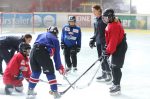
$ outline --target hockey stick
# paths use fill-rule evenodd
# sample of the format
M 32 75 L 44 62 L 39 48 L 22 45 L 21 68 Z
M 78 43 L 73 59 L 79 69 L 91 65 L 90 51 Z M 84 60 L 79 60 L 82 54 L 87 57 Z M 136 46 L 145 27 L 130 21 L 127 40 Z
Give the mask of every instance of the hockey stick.
M 64 78 L 69 84 L 73 89 L 75 89 L 71 84 L 70 82 L 64 74 L 63 76 Z M 67 69 L 65 57 L 65 50 L 63 50 L 64 57 L 65 65 L 65 69 Z
M 101 63 L 98 67 L 98 68 L 95 73 L 91 79 L 87 84 L 87 85 L 80 87 L 81 86 L 76 86 L 76 88 L 81 89 L 85 88 L 90 86 L 94 79 L 99 70 L 101 66 Z
M 75 89 L 74 86 L 73 86 L 65 75 L 63 75 L 63 76 L 70 86 L 74 89 Z
M 39 81 L 45 83 L 49 84 L 49 82 L 41 79 L 39 79 Z M 69 84 L 63 84 L 57 83 L 58 86 L 64 86 Z
M 63 51 L 65 64 L 65 71 L 67 69 L 65 57 L 65 48 Z
M 65 94 L 72 86 L 73 85 L 84 75 L 97 63 L 100 59 L 99 57 L 86 71 L 79 77 L 67 88 L 62 92 L 60 92 L 61 95 Z

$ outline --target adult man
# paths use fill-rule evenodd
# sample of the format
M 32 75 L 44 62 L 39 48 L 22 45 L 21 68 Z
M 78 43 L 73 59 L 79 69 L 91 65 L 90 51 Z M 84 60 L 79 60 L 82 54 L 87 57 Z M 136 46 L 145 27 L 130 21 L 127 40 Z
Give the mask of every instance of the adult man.
M 22 36 L 1 36 L 0 39 L 0 73 L 2 76 L 2 73 L 3 75 L 2 64 L 3 59 L 6 63 L 7 65 L 8 63 L 13 56 L 15 52 L 15 51 L 19 51 L 19 49 L 18 48 L 20 43 L 22 42 L 26 42 L 28 44 L 31 42 L 32 38 L 33 37 L 29 34 L 26 34 Z
M 113 85 L 110 89 L 110 93 L 113 94 L 120 93 L 121 90 L 120 83 L 122 75 L 121 68 L 123 67 L 125 56 L 127 49 L 126 35 L 125 35 L 123 27 L 119 21 L 115 21 L 117 20 L 115 16 L 114 10 L 112 9 L 106 9 L 103 14 L 103 20 L 106 24 L 107 22 L 107 26 L 105 30 L 106 36 L 105 34 L 106 42 L 106 48 L 104 53 L 103 51 L 103 59 L 107 59 L 110 55 L 112 56 L 111 59 L 111 65 L 113 80 Z
M 98 57 L 101 58 L 102 51 L 104 50 L 105 44 L 105 29 L 107 25 L 108 24 L 105 24 L 102 20 L 102 10 L 100 6 L 101 5 L 95 5 L 92 7 L 92 11 L 94 15 L 96 18 L 95 17 L 94 28 L 94 35 L 95 36 L 91 37 L 90 43 L 89 41 L 89 45 L 92 49 L 95 45 L 95 41 L 96 43 L 97 50 L 98 54 Z M 111 76 L 111 71 L 107 60 L 99 60 L 103 63 L 101 64 L 102 66 L 102 75 L 97 77 L 98 82 L 99 81 L 103 81 L 103 80 L 107 82 L 111 81 L 112 77 Z
M 73 70 L 76 71 L 77 69 L 77 53 L 80 52 L 81 44 L 81 31 L 80 27 L 76 25 L 76 20 L 75 16 L 69 16 L 68 20 L 68 24 L 64 26 L 62 30 L 61 41 L 61 47 L 64 51 L 65 61 L 67 65 L 68 69 L 67 67 L 66 71 L 70 71 L 72 68 L 73 66 Z
M 27 96 L 34 95 L 35 95 L 34 89 L 39 80 L 39 78 L 41 74 L 42 69 L 43 69 L 43 73 L 47 75 L 46 76 L 50 85 L 50 91 L 53 91 L 50 93 L 53 93 L 54 97 L 54 99 L 57 98 L 57 99 L 61 97 L 61 96 L 57 90 L 57 82 L 55 74 L 53 62 L 51 58 L 53 55 L 53 57 L 55 64 L 55 69 L 59 71 L 60 73 L 60 74 L 64 75 L 64 68 L 61 62 L 60 55 L 60 49 L 59 42 L 57 36 L 59 32 L 58 31 L 57 27 L 51 26 L 52 27 L 48 28 L 46 33 L 39 34 L 36 39 L 34 43 L 34 45 L 30 54 L 30 61 L 32 72 L 29 82 L 29 86 L 27 94 L 29 95 Z

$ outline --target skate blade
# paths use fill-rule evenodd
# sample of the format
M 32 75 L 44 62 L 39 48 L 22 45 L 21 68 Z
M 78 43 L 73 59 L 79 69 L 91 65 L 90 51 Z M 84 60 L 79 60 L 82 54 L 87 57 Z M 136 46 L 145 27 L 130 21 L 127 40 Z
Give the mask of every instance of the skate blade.
M 58 97 L 55 97 L 54 95 L 54 99 L 60 99 L 61 97 L 62 96 Z
M 105 83 L 106 82 L 105 79 L 101 79 L 101 80 L 96 79 L 96 82 L 104 82 Z
M 112 84 L 112 80 L 107 82 L 106 81 L 106 85 L 111 85 Z
M 36 97 L 36 95 L 29 95 L 25 98 L 28 99 L 35 99 Z
M 117 91 L 119 92 L 110 93 L 111 97 L 112 96 L 120 95 L 121 93 L 121 91 Z
M 60 99 L 62 97 L 58 98 L 53 98 L 56 99 Z

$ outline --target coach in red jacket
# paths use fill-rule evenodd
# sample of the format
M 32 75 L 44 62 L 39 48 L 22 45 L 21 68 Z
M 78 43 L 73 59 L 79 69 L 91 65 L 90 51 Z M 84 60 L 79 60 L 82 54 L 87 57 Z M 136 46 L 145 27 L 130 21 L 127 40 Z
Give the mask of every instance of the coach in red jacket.
M 23 84 L 22 82 L 25 77 L 28 82 L 28 78 L 30 77 L 31 73 L 29 65 L 29 60 L 28 56 L 31 48 L 30 45 L 23 42 L 23 44 L 22 42 L 19 46 L 19 52 L 13 56 L 9 63 L 8 62 L 8 66 L 7 66 L 3 76 L 3 81 L 5 85 L 5 93 L 8 95 L 12 94 L 13 90 L 14 87 L 17 92 L 22 92 L 23 90 Z
M 105 29 L 106 48 L 104 52 L 103 53 L 103 58 L 105 58 L 105 59 L 109 57 L 109 55 L 112 55 L 111 60 L 111 66 L 113 78 L 113 85 L 110 89 L 110 92 L 111 94 L 120 93 L 121 90 L 120 83 L 122 75 L 121 68 L 123 67 L 125 56 L 125 54 L 127 50 L 127 45 L 126 38 L 123 27 L 122 28 L 121 22 L 117 21 L 116 20 L 115 13 L 114 15 L 114 10 L 112 9 L 106 9 L 103 14 L 103 21 L 106 23 L 108 23 L 107 27 Z

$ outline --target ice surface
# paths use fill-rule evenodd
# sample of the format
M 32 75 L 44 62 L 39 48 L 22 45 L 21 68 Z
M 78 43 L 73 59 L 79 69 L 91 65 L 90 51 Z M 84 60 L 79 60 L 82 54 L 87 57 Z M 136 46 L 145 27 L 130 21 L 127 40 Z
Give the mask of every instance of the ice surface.
M 72 87 L 66 94 L 63 95 L 61 99 L 150 99 L 150 58 L 149 60 L 150 52 L 149 54 L 150 48 L 150 34 L 145 34 L 127 33 L 127 36 L 128 48 L 126 56 L 125 63 L 122 69 L 123 75 L 122 74 L 121 89 L 121 95 L 117 96 L 110 96 L 109 91 L 109 87 L 112 85 L 108 85 L 103 82 L 98 82 L 94 79 L 91 85 L 82 89 L 75 88 L 73 91 Z M 91 37 L 93 33 L 87 32 L 82 31 L 82 46 L 81 51 L 78 55 L 78 69 L 77 73 L 71 73 L 68 77 L 69 82 L 74 82 L 86 69 L 92 65 L 95 60 L 97 60 L 97 53 L 96 48 L 91 49 L 88 45 L 90 38 Z M 39 82 L 35 89 L 35 92 L 36 90 L 38 94 L 36 98 L 37 99 L 53 99 L 53 97 L 52 96 L 48 94 L 49 89 L 49 85 L 48 84 L 43 82 Z M 81 87 L 86 86 L 89 82 L 96 71 L 99 65 L 99 63 L 97 63 L 93 68 L 78 81 L 75 85 Z M 13 95 L 9 96 L 4 95 L 0 95 L 0 99 L 25 99 L 26 97 L 26 93 L 28 85 L 26 81 L 24 81 L 24 94 L 19 94 L 15 92 L 14 93 Z M 58 72 L 56 72 L 58 83 L 67 84 L 67 80 L 66 82 L 61 75 L 60 76 Z M 62 62 L 65 66 L 63 54 L 62 50 L 61 49 L 61 54 Z M 46 76 L 42 74 L 40 78 L 44 80 L 46 80 Z M 59 87 L 59 90 L 62 91 L 67 88 L 67 86 L 65 87 Z M 2 85 L 2 80 L 0 80 L 0 88 L 4 87 L 3 83 Z M 35 38 L 38 33 L 37 34 L 33 34 L 35 35 L 32 42 L 33 43 Z M 100 70 L 97 75 L 96 77 L 101 74 L 101 70 Z M 5 63 L 3 63 L 3 67 L 5 67 Z M 59 38 L 60 40 L 60 36 L 59 34 Z

